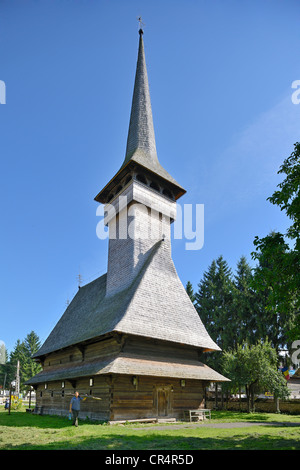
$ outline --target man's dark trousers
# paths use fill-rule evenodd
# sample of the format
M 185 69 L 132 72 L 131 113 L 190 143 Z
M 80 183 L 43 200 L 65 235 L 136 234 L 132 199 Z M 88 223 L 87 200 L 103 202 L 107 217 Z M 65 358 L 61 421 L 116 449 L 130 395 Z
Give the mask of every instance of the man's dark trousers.
M 73 423 L 72 424 L 76 426 L 78 426 L 78 420 L 79 410 L 76 410 L 72 409 L 73 421 Z

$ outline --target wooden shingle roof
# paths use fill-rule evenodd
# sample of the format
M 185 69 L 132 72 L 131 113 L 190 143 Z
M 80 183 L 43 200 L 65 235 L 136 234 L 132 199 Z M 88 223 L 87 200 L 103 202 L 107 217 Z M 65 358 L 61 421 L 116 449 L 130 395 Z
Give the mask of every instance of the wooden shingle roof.
M 131 110 L 126 150 L 124 162 L 119 170 L 109 182 L 98 194 L 95 198 L 96 201 L 106 203 L 106 197 L 109 192 L 130 169 L 137 166 L 147 170 L 153 174 L 161 178 L 171 186 L 176 199 L 183 195 L 186 191 L 164 168 L 160 163 L 157 156 L 156 144 L 148 79 L 146 64 L 142 30 L 140 30 L 139 46 Z
M 222 382 L 230 380 L 220 374 L 204 364 L 198 361 L 170 360 L 163 361 L 147 357 L 130 357 L 124 353 L 116 357 L 110 357 L 88 362 L 83 362 L 75 364 L 70 363 L 65 366 L 58 366 L 45 369 L 30 379 L 27 383 L 32 385 L 40 383 L 77 378 L 78 377 L 86 377 L 95 375 L 118 374 L 159 377 L 186 378 L 184 379 L 206 380 L 216 382 L 220 381 Z
M 193 346 L 209 350 L 220 350 L 208 334 L 202 322 L 178 276 L 172 260 L 168 243 L 161 241 L 155 244 L 130 287 L 111 296 L 106 296 L 106 274 L 80 288 L 65 312 L 40 349 L 33 357 L 37 358 L 55 351 L 114 332 L 123 333 Z

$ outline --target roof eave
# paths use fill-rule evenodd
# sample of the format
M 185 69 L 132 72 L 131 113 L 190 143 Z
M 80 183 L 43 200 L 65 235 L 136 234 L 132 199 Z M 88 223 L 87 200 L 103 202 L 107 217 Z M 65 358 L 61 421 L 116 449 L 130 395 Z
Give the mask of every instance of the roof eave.
M 118 185 L 122 178 L 134 167 L 140 167 L 149 172 L 155 177 L 160 179 L 164 181 L 167 185 L 171 186 L 174 193 L 175 200 L 177 200 L 186 193 L 186 190 L 182 187 L 180 185 L 176 184 L 160 175 L 159 175 L 148 167 L 140 163 L 133 160 L 130 160 L 123 166 L 120 169 L 114 176 L 96 196 L 94 199 L 95 201 L 103 204 L 107 204 L 107 197 L 110 192 L 114 187 Z

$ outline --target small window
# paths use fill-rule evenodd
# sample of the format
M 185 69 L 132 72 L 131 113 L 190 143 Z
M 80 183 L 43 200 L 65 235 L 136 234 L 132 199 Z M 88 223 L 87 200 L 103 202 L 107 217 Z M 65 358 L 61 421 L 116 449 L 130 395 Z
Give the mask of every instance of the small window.
M 138 384 L 138 380 L 137 376 L 133 376 L 132 379 L 132 383 L 136 388 Z
M 40 391 L 40 397 L 42 397 L 42 391 Z
M 89 381 L 89 385 L 91 388 L 94 384 L 94 378 L 90 378 Z
M 159 187 L 158 186 L 155 182 L 151 182 L 150 185 L 151 188 L 157 191 L 159 191 Z
M 48 388 L 48 384 L 46 382 L 44 385 L 45 390 L 46 389 Z
M 65 393 L 63 389 L 62 391 L 62 396 L 63 398 Z
M 142 174 L 137 174 L 136 179 L 141 182 L 145 184 L 147 184 L 147 182 L 145 178 Z
M 65 382 L 63 380 L 61 383 L 61 387 L 64 388 L 65 386 Z
M 164 195 L 170 198 L 171 199 L 173 199 L 173 195 L 171 193 L 168 189 L 164 189 L 163 191 L 163 195 Z
M 53 393 L 55 392 L 51 391 L 51 397 L 53 397 Z

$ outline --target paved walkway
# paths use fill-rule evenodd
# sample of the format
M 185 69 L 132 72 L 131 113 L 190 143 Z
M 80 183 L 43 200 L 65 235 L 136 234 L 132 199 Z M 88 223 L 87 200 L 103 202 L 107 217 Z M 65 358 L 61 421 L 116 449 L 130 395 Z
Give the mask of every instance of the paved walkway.
M 260 421 L 256 422 L 250 421 L 252 422 L 230 422 L 214 423 L 209 421 L 204 423 L 189 423 L 175 424 L 156 426 L 151 429 L 158 430 L 167 430 L 189 428 L 198 428 L 202 427 L 211 428 L 227 429 L 234 428 L 241 428 L 255 426 L 259 425 L 266 426 L 291 427 L 300 427 L 300 422 L 290 423 L 292 422 L 264 422 Z M 135 428 L 138 429 L 145 429 L 145 427 L 141 428 Z

